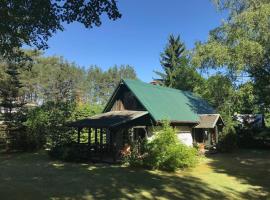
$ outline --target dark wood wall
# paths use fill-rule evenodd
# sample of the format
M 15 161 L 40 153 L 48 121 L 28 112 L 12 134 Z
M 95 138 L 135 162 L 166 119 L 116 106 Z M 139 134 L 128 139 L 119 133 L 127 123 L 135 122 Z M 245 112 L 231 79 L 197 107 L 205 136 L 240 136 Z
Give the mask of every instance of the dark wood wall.
M 120 90 L 117 97 L 116 96 L 115 101 L 112 106 L 111 111 L 131 110 L 142 111 L 144 111 L 145 110 L 141 104 L 133 94 L 133 93 L 128 90 L 124 85 Z

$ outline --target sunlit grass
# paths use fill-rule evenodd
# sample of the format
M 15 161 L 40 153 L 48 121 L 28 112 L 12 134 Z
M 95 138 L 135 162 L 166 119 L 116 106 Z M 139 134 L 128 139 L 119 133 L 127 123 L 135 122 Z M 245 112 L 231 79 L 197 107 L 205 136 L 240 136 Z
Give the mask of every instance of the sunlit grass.
M 70 199 L 196 199 L 266 199 L 270 191 L 270 152 L 264 151 L 260 151 L 243 150 L 233 154 L 217 154 L 210 157 L 202 159 L 200 163 L 196 168 L 189 170 L 179 171 L 172 173 L 129 168 L 124 166 L 102 164 L 76 163 L 67 163 L 50 160 L 45 152 L 33 153 L 0 154 L 0 199 Z

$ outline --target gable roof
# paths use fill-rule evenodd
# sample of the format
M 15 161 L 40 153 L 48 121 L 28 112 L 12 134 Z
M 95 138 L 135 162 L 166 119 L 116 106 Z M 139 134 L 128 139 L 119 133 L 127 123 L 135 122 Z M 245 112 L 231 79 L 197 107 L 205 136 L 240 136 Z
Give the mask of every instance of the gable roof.
M 154 120 L 157 121 L 168 120 L 172 122 L 194 123 L 198 123 L 200 119 L 199 118 L 198 114 L 210 114 L 214 113 L 214 109 L 205 101 L 192 93 L 165 87 L 146 83 L 138 80 L 123 79 L 125 80 L 122 80 L 109 101 L 104 110 L 104 112 L 108 111 L 108 106 L 111 105 L 117 92 L 122 84 L 126 85 L 127 87 L 134 95 L 143 106 L 149 113 Z
M 198 125 L 194 127 L 197 128 L 214 128 L 216 125 L 219 119 L 220 119 L 220 122 L 224 125 L 223 119 L 221 118 L 220 114 L 201 114 L 203 115 L 199 115 L 200 119 L 200 124 L 198 124 Z

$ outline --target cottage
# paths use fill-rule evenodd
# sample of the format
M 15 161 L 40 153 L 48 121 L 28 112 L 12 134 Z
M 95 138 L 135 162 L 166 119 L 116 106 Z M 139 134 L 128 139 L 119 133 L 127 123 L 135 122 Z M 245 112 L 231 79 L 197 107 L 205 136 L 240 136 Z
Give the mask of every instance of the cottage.
M 83 128 L 88 128 L 88 145 L 95 149 L 118 152 L 129 142 L 141 138 L 150 138 L 154 135 L 155 129 L 156 131 L 163 120 L 168 120 L 172 126 L 176 128 L 178 134 L 178 138 L 188 145 L 195 143 L 205 143 L 208 145 L 215 145 L 218 141 L 218 136 L 224 124 L 219 114 L 215 114 L 215 111 L 207 102 L 191 93 L 174 89 L 146 83 L 136 80 L 126 80 L 121 80 L 105 107 L 103 113 L 92 117 L 71 123 L 71 126 L 78 128 L 78 143 L 80 143 L 80 133 Z

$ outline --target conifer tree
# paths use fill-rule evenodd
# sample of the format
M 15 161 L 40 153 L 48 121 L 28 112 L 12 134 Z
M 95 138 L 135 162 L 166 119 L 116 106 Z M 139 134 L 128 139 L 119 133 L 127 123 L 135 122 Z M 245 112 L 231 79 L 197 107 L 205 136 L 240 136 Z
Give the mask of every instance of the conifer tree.
M 160 82 L 165 86 L 188 91 L 193 91 L 196 86 L 197 85 L 203 82 L 203 79 L 197 71 L 190 64 L 188 54 L 184 43 L 180 40 L 180 36 L 169 35 L 168 43 L 165 48 L 163 53 L 161 53 L 161 57 L 160 62 L 163 69 L 165 73 L 154 71 L 160 78 L 156 80 Z

